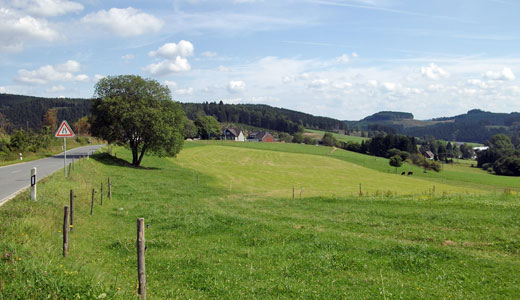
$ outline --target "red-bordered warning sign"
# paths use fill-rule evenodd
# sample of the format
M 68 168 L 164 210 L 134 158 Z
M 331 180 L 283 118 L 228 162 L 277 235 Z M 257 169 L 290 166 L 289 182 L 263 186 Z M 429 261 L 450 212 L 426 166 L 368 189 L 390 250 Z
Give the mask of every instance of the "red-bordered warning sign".
M 68 123 L 64 120 L 59 127 L 55 134 L 55 137 L 62 137 L 66 138 L 70 137 L 74 137 L 75 135 Z

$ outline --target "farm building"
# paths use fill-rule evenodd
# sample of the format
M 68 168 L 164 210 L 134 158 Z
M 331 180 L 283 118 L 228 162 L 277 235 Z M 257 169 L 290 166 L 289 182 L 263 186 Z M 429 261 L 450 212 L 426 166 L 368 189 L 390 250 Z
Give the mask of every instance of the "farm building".
M 264 131 L 259 131 L 261 132 L 254 132 L 250 133 L 247 139 L 248 141 L 253 142 L 274 142 L 274 139 L 272 135 L 268 132 Z
M 427 150 L 426 152 L 425 150 L 424 156 L 428 159 L 433 160 L 435 157 L 434 153 L 429 150 Z
M 244 142 L 245 141 L 245 137 L 243 132 L 241 129 L 237 128 L 225 128 L 223 131 L 223 135 L 222 135 L 224 140 L 231 140 Z

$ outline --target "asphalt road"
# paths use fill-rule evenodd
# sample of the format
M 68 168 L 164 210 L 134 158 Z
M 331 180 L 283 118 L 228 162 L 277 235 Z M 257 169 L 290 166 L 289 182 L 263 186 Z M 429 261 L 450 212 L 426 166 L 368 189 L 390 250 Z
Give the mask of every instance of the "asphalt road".
M 63 162 L 63 153 L 54 156 L 29 162 L 10 165 L 4 167 L 0 167 L 0 206 L 30 186 L 30 179 L 31 169 L 36 166 L 37 170 L 37 181 L 38 181 L 61 169 L 63 173 L 64 160 Z M 79 147 L 71 150 L 67 150 L 67 165 L 70 161 L 69 159 L 82 157 L 104 146 L 105 145 L 93 145 L 89 146 Z

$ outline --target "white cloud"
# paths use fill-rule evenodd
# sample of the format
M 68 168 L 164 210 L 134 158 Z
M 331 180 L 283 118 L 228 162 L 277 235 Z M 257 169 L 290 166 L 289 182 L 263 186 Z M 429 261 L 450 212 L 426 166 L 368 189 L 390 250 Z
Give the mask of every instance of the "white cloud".
M 333 82 L 333 87 L 338 89 L 342 89 L 351 88 L 353 86 L 352 83 L 348 82 L 335 82 L 334 84 Z
M 429 64 L 431 65 L 425 67 L 421 67 L 421 74 L 429 79 L 434 80 L 438 80 L 442 78 L 446 78 L 449 77 L 449 73 L 445 71 L 445 70 L 433 63 Z
M 358 58 L 359 57 L 358 53 L 354 52 L 352 54 L 353 59 L 354 58 Z
M 485 89 L 489 87 L 489 84 L 479 79 L 471 79 L 467 80 L 467 83 L 471 85 L 478 86 L 483 89 Z
M 55 67 L 55 68 L 57 72 L 66 73 L 74 73 L 79 71 L 80 69 L 80 64 L 76 61 L 72 60 L 68 60 L 68 61 L 62 64 L 57 64 Z
M 217 56 L 217 53 L 215 52 L 210 51 L 206 51 L 201 54 L 201 55 L 205 57 L 212 58 Z
M 26 12 L 31 15 L 34 15 L 46 17 L 52 17 L 62 15 L 73 12 L 79 12 L 84 9 L 83 5 L 77 2 L 70 1 L 64 0 L 16 0 L 11 2 L 11 6 L 14 8 L 20 9 Z
M 194 47 L 192 43 L 188 41 L 182 40 L 177 44 L 173 43 L 167 43 L 162 46 L 156 51 L 150 51 L 149 54 L 151 56 L 158 56 L 166 59 L 175 60 L 178 56 L 183 57 L 193 56 L 194 51 Z
M 312 88 L 321 88 L 325 87 L 329 85 L 329 80 L 327 79 L 315 79 L 311 81 L 308 86 Z
M 88 24 L 96 25 L 109 30 L 114 34 L 125 37 L 128 36 L 136 36 L 151 32 L 156 32 L 160 30 L 164 24 L 163 21 L 149 14 L 142 12 L 139 10 L 132 7 L 125 8 L 127 9 L 111 8 L 109 11 L 101 10 L 95 13 L 88 14 L 81 19 L 82 22 Z
M 7 89 L 5 87 L 1 86 L 0 87 L 0 93 L 7 93 Z
M 175 89 L 177 87 L 177 83 L 174 81 L 165 80 L 164 83 L 164 84 L 170 88 L 170 90 Z
M 348 55 L 349 54 L 344 54 L 341 56 L 336 58 L 336 63 L 342 64 L 347 63 L 351 60 L 350 59 Z
M 53 86 L 49 89 L 45 90 L 48 92 L 53 93 L 61 92 L 65 90 L 65 87 L 63 85 L 59 85 L 57 86 Z
M 164 60 L 158 63 L 148 65 L 143 69 L 147 72 L 152 75 L 157 75 L 157 76 L 188 71 L 192 68 L 187 60 L 178 56 L 173 60 Z
M 95 82 L 96 82 L 106 77 L 106 76 L 98 74 L 95 74 L 94 77 L 93 76 Z
M 180 95 L 189 95 L 193 94 L 194 89 L 190 87 L 191 88 L 183 89 L 177 89 L 175 90 L 175 94 Z
M 127 54 L 122 56 L 121 55 L 121 59 L 125 61 L 125 62 L 129 62 L 129 61 L 134 59 L 135 57 L 135 55 L 131 54 Z
M 484 77 L 491 80 L 506 81 L 510 81 L 515 80 L 515 76 L 511 69 L 507 67 L 506 67 L 501 71 L 489 71 L 484 74 Z
M 15 80 L 22 83 L 31 84 L 45 84 L 49 82 L 62 81 L 86 81 L 90 78 L 84 74 L 73 74 L 79 72 L 80 66 L 78 62 L 70 60 L 65 63 L 52 66 L 53 65 L 47 65 L 43 66 L 36 70 L 31 71 L 24 69 L 19 70 Z
M 520 86 L 514 86 L 510 87 L 511 92 L 516 95 L 520 95 Z
M 221 64 L 218 68 L 218 71 L 223 72 L 229 72 L 230 70 L 231 69 L 222 65 Z
M 233 81 L 233 80 L 229 82 L 227 88 L 229 92 L 233 93 L 237 93 L 242 92 L 246 89 L 246 85 L 244 81 Z
M 58 32 L 51 28 L 50 24 L 46 20 L 32 17 L 27 15 L 23 15 L 16 11 L 4 8 L 0 8 L 0 52 L 19 52 L 23 50 L 24 42 L 36 40 L 50 42 L 59 38 Z

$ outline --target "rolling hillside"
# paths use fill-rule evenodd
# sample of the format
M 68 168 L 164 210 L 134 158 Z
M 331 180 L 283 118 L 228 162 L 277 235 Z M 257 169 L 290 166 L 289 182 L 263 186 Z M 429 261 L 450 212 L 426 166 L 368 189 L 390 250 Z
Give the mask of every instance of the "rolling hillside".
M 189 142 L 177 158 L 145 157 L 143 169 L 127 167 L 132 154 L 124 148 L 113 148 L 116 157 L 103 152 L 78 162 L 70 177 L 64 178 L 59 172 L 41 182 L 38 188 L 38 201 L 30 201 L 28 193 L 23 193 L 0 208 L 0 249 L 2 253 L 0 299 L 137 299 L 135 244 L 136 217 L 144 217 L 146 224 L 146 254 L 147 294 L 150 299 L 382 299 L 383 288 L 387 300 L 397 296 L 404 299 L 511 299 L 520 293 L 518 279 L 520 274 L 518 230 L 520 205 L 515 191 L 496 192 L 485 188 L 467 193 L 467 187 L 454 182 L 440 183 L 425 177 L 403 177 L 385 171 L 386 162 L 377 158 L 352 156 L 348 152 L 317 146 L 251 143 Z M 77 195 L 74 230 L 70 235 L 69 255 L 65 258 L 61 254 L 63 206 L 68 204 L 69 189 L 74 189 Z M 100 205 L 99 192 L 95 194 L 94 214 L 89 215 L 91 191 L 107 180 L 108 175 L 113 182 L 113 196 Z M 363 195 L 357 194 L 359 181 L 365 189 Z M 438 188 L 435 192 L 427 189 L 434 184 Z M 297 193 L 292 200 L 292 185 Z

